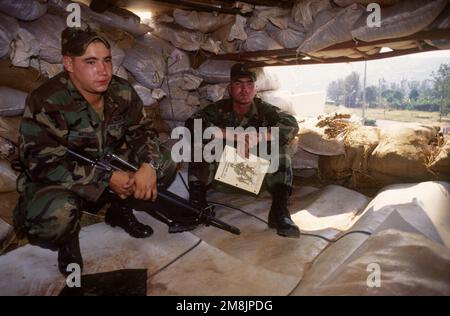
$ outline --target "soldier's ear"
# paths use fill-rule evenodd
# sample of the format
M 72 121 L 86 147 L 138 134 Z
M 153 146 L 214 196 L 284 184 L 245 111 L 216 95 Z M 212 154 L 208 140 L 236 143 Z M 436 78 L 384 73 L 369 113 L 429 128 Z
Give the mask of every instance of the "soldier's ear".
M 69 72 L 73 72 L 73 58 L 68 56 L 63 56 L 63 63 L 65 70 Z

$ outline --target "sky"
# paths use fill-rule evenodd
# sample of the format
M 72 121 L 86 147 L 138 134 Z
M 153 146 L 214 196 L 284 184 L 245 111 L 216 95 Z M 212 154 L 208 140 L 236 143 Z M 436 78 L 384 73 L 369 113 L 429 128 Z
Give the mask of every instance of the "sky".
M 437 70 L 442 63 L 450 63 L 450 50 L 435 51 L 408 55 L 378 60 L 368 61 L 367 66 L 367 86 L 373 84 L 378 85 L 378 79 L 383 78 L 388 82 L 401 82 L 402 79 L 415 80 L 431 79 L 431 72 Z M 344 78 L 353 71 L 360 73 L 362 81 L 364 70 L 364 62 L 347 63 L 318 65 L 287 66 L 273 67 L 265 67 L 266 71 L 276 73 L 280 81 L 280 90 L 290 91 L 296 93 L 326 91 L 328 84 L 332 81 L 340 78 Z

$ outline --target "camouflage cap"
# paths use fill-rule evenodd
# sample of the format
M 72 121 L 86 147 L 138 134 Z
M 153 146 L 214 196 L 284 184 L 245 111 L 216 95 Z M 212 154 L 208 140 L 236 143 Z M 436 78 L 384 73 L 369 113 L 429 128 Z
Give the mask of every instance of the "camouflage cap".
M 235 79 L 243 77 L 248 77 L 252 79 L 252 81 L 256 81 L 256 73 L 251 69 L 250 65 L 243 63 L 237 63 L 232 66 L 230 72 L 230 77 L 232 81 Z
M 61 35 L 61 48 L 63 56 L 69 56 L 73 57 L 82 56 L 85 52 L 90 43 L 96 40 L 100 41 L 110 50 L 110 45 L 108 41 L 103 37 L 96 32 L 90 29 L 84 29 L 77 27 L 68 27 L 64 29 Z

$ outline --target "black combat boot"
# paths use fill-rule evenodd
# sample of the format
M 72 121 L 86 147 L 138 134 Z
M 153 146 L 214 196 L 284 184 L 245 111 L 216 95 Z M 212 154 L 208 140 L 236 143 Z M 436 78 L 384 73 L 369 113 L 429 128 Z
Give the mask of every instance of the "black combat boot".
M 206 199 L 206 193 L 207 189 L 205 184 L 199 181 L 192 181 L 194 182 L 189 182 L 189 192 L 190 190 L 189 202 L 193 204 L 195 206 L 202 209 L 206 208 L 208 205 Z
M 298 227 L 292 220 L 289 212 L 287 208 L 287 203 L 290 193 L 290 188 L 286 185 L 278 185 L 273 188 L 272 195 L 272 204 L 268 218 L 268 227 L 277 229 L 277 234 L 281 236 L 285 237 L 300 238 L 300 231 Z
M 65 276 L 69 275 L 72 271 L 71 270 L 67 271 L 67 266 L 72 263 L 78 264 L 80 268 L 80 272 L 83 268 L 83 262 L 80 249 L 79 240 L 79 230 L 78 230 L 67 238 L 58 248 L 58 267 L 61 273 Z
M 131 209 L 119 205 L 115 201 L 109 208 L 106 214 L 105 219 L 105 223 L 106 223 L 113 227 L 118 226 L 125 230 L 130 236 L 137 238 L 145 238 L 150 236 L 153 234 L 153 230 L 150 226 L 140 223 L 136 218 L 133 213 Z

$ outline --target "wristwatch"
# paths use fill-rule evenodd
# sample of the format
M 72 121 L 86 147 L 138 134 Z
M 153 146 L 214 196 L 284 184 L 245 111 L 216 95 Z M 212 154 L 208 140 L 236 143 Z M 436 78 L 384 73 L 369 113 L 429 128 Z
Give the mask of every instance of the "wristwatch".
M 147 163 L 156 171 L 158 171 L 160 168 L 159 162 L 158 164 L 155 160 L 151 159 L 145 162 Z

